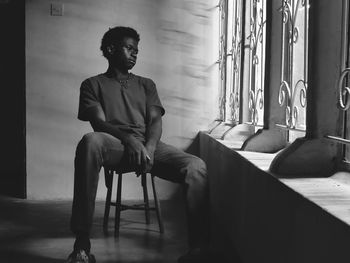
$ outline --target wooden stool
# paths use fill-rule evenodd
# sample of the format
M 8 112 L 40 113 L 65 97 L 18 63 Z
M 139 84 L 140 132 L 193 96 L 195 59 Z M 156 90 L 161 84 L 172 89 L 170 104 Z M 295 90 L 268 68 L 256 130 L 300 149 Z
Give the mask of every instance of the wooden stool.
M 156 213 L 159 225 L 159 229 L 160 233 L 164 233 L 164 228 L 161 216 L 160 206 L 156 190 L 154 181 L 154 177 L 150 173 L 151 178 L 155 207 L 150 207 L 149 203 L 147 185 L 146 178 L 147 180 L 147 173 L 135 174 L 139 177 L 141 177 L 141 183 L 143 191 L 144 203 L 140 204 L 130 205 L 125 205 L 121 203 L 122 181 L 122 177 L 124 173 L 133 172 L 132 170 L 125 170 L 121 171 L 114 169 L 104 167 L 105 175 L 105 184 L 107 188 L 107 193 L 106 198 L 104 218 L 103 227 L 105 233 L 109 232 L 108 231 L 108 223 L 110 208 L 111 205 L 116 207 L 115 212 L 115 224 L 114 235 L 119 237 L 120 216 L 120 212 L 128 209 L 135 210 L 145 210 L 146 225 L 150 223 L 150 218 L 149 211 L 154 210 Z M 113 176 L 115 172 L 118 176 L 117 190 L 116 197 L 116 202 L 112 202 L 111 200 L 113 181 Z

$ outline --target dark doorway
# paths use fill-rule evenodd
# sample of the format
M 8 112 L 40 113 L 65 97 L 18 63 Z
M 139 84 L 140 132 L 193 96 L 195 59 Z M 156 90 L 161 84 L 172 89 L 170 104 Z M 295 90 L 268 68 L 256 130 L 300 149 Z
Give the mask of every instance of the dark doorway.
M 25 109 L 25 0 L 0 0 L 0 77 L 1 93 L 0 112 L 1 116 L 0 143 L 0 194 L 16 197 L 26 198 L 26 158 Z

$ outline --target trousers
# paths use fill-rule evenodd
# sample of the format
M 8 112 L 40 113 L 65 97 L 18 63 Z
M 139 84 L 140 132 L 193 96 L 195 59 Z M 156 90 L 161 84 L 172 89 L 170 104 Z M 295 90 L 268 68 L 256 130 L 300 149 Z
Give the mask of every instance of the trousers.
M 188 223 L 188 239 L 190 248 L 194 248 L 204 246 L 208 241 L 209 226 L 208 221 L 208 213 L 207 209 L 209 200 L 206 167 L 205 163 L 199 158 L 174 147 L 159 141 L 154 154 L 154 164 L 151 171 L 152 175 L 174 182 L 182 184 L 184 188 Z M 77 146 L 75 155 L 74 188 L 74 193 L 70 226 L 73 233 L 77 235 L 82 234 L 89 236 L 90 231 L 92 226 L 99 175 L 101 167 L 105 166 L 118 168 L 123 159 L 124 153 L 124 146 L 120 140 L 109 134 L 101 132 L 92 132 L 83 136 Z

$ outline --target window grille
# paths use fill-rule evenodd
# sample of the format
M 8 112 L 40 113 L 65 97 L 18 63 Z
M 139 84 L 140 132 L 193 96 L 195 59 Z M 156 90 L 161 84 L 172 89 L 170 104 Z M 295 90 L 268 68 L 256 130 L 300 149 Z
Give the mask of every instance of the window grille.
M 230 125 L 235 125 L 241 122 L 242 110 L 249 110 L 249 123 L 255 125 L 263 125 L 264 99 L 265 58 L 266 20 L 266 0 L 250 0 L 246 2 L 243 0 L 221 0 L 218 5 L 220 14 L 219 33 L 219 58 L 218 60 L 220 77 L 219 80 L 219 119 Z M 242 105 L 241 96 L 248 96 L 248 105 Z M 248 63 L 243 63 L 243 59 L 244 55 L 248 56 Z M 247 80 L 243 83 L 243 75 L 248 75 Z M 243 47 L 247 47 L 248 51 L 246 53 Z
M 342 32 L 341 45 L 342 43 L 341 52 L 341 68 L 342 70 L 337 83 L 337 91 L 338 101 L 337 105 L 340 110 L 343 111 L 342 126 L 341 137 L 328 135 L 324 137 L 343 144 L 342 153 L 342 159 L 347 163 L 349 163 L 350 157 L 350 151 L 349 147 L 350 143 L 349 137 L 350 137 L 348 126 L 350 122 L 349 118 L 350 118 L 348 110 L 350 107 L 350 89 L 349 85 L 350 81 L 350 43 L 349 24 L 350 20 L 349 11 L 349 0 L 343 0 L 342 3 L 343 7 L 342 20 Z
M 226 92 L 226 40 L 227 10 L 227 0 L 220 0 L 218 5 L 219 9 L 219 57 L 217 62 L 219 65 L 219 99 L 218 103 L 219 107 L 219 115 L 218 117 L 220 121 L 224 121 L 225 119 Z
M 242 22 L 243 0 L 228 0 L 227 16 L 227 48 L 226 52 L 227 56 L 226 61 L 226 117 L 225 122 L 232 124 L 238 124 L 240 120 L 240 97 L 241 77 L 242 45 Z
M 306 131 L 306 100 L 308 84 L 308 22 L 309 0 L 282 0 L 282 5 L 280 9 L 282 13 L 282 21 L 281 76 L 278 100 L 281 107 L 285 107 L 285 124 L 277 124 L 278 126 L 297 131 Z M 290 132 L 288 137 L 291 137 Z
M 250 123 L 256 126 L 263 126 L 264 108 L 264 90 L 265 68 L 266 35 L 266 0 L 250 0 L 250 30 L 248 38 L 249 40 L 249 78 L 248 91 Z

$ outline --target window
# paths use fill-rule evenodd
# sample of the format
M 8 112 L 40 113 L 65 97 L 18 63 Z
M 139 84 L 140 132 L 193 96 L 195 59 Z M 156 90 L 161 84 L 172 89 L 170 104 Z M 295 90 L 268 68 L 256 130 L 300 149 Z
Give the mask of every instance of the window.
M 266 46 L 265 42 L 266 38 L 266 1 L 252 0 L 250 3 L 250 30 L 248 38 L 249 40 L 249 77 L 248 90 L 249 112 L 250 123 L 256 126 L 263 126 L 264 108 L 265 63 L 265 54 Z
M 350 0 L 343 0 L 336 4 L 325 1 L 293 0 L 277 0 L 271 1 L 255 0 L 239 1 L 221 0 L 221 12 L 226 12 L 221 21 L 222 28 L 221 33 L 221 97 L 222 121 L 232 125 L 248 123 L 258 127 L 263 124 L 264 129 L 249 140 L 240 135 L 240 128 L 252 127 L 247 125 L 241 125 L 230 130 L 223 139 L 246 140 L 241 149 L 265 152 L 287 148 L 274 162 L 276 171 L 288 172 L 302 171 L 313 176 L 329 175 L 336 167 L 350 171 L 350 19 Z M 327 143 L 323 138 L 325 134 L 340 143 Z M 296 141 L 291 148 L 288 143 L 299 137 L 304 137 Z M 300 162 L 300 166 L 291 167 L 294 162 Z M 340 23 L 342 23 L 342 38 L 340 38 Z M 246 129 L 244 135 L 252 133 Z M 343 54 L 340 61 L 340 49 Z M 345 167 L 339 166 L 339 160 Z M 309 14 L 311 25 L 309 29 Z M 336 108 L 337 101 L 339 110 Z
M 341 43 L 342 41 L 341 53 L 341 68 L 342 70 L 337 83 L 338 101 L 337 106 L 343 113 L 341 127 L 342 125 L 341 137 L 333 136 L 329 135 L 325 137 L 343 144 L 341 153 L 341 157 L 342 161 L 341 168 L 350 168 L 350 151 L 349 147 L 350 141 L 350 131 L 349 126 L 350 122 L 350 118 L 348 110 L 350 107 L 350 99 L 349 101 L 350 90 L 349 86 L 350 80 L 350 43 L 349 24 L 350 20 L 349 7 L 349 0 L 343 0 L 342 29 L 342 36 Z
M 282 5 L 280 9 L 282 13 L 282 38 L 281 43 L 282 47 L 281 58 L 281 79 L 278 98 L 280 106 L 285 108 L 285 124 L 278 124 L 278 126 L 289 129 L 289 140 L 292 141 L 295 137 L 299 137 L 306 129 L 306 97 L 308 85 L 308 13 L 309 5 L 308 0 L 282 0 Z
M 225 108 L 226 100 L 225 102 L 226 96 L 225 98 L 226 90 L 226 39 L 227 9 L 227 0 L 220 0 L 219 5 L 219 57 L 217 62 L 219 65 L 219 99 L 218 103 L 219 107 L 219 114 L 218 118 L 221 122 L 225 120 Z
M 244 122 L 242 115 L 247 114 L 248 123 L 255 125 L 263 125 L 264 97 L 265 55 L 265 47 L 266 31 L 265 27 L 266 19 L 266 0 L 251 0 L 247 3 L 242 0 L 221 0 L 218 6 L 220 12 L 219 35 L 219 57 L 218 61 L 220 74 L 219 83 L 220 90 L 219 94 L 219 119 L 232 126 Z
M 219 57 L 218 61 L 219 67 L 219 120 L 232 126 L 242 123 L 247 123 L 253 125 L 257 128 L 264 127 L 265 95 L 265 73 L 270 70 L 266 66 L 266 40 L 268 36 L 266 32 L 267 6 L 267 0 L 221 0 L 218 5 L 220 14 L 219 33 Z M 296 138 L 305 135 L 306 127 L 306 116 L 308 80 L 308 70 L 309 0 L 281 0 L 279 11 L 273 10 L 273 16 L 277 17 L 276 13 L 280 11 L 282 27 L 280 42 L 281 47 L 280 60 L 281 71 L 279 85 L 278 96 L 269 99 L 278 101 L 282 111 L 283 117 L 277 126 L 288 131 L 288 141 L 292 141 Z
M 228 9 L 227 29 L 226 60 L 226 75 L 225 110 L 226 114 L 225 119 L 227 123 L 234 124 L 238 124 L 240 121 L 240 87 L 241 79 L 242 45 L 242 10 L 243 0 L 228 0 Z

